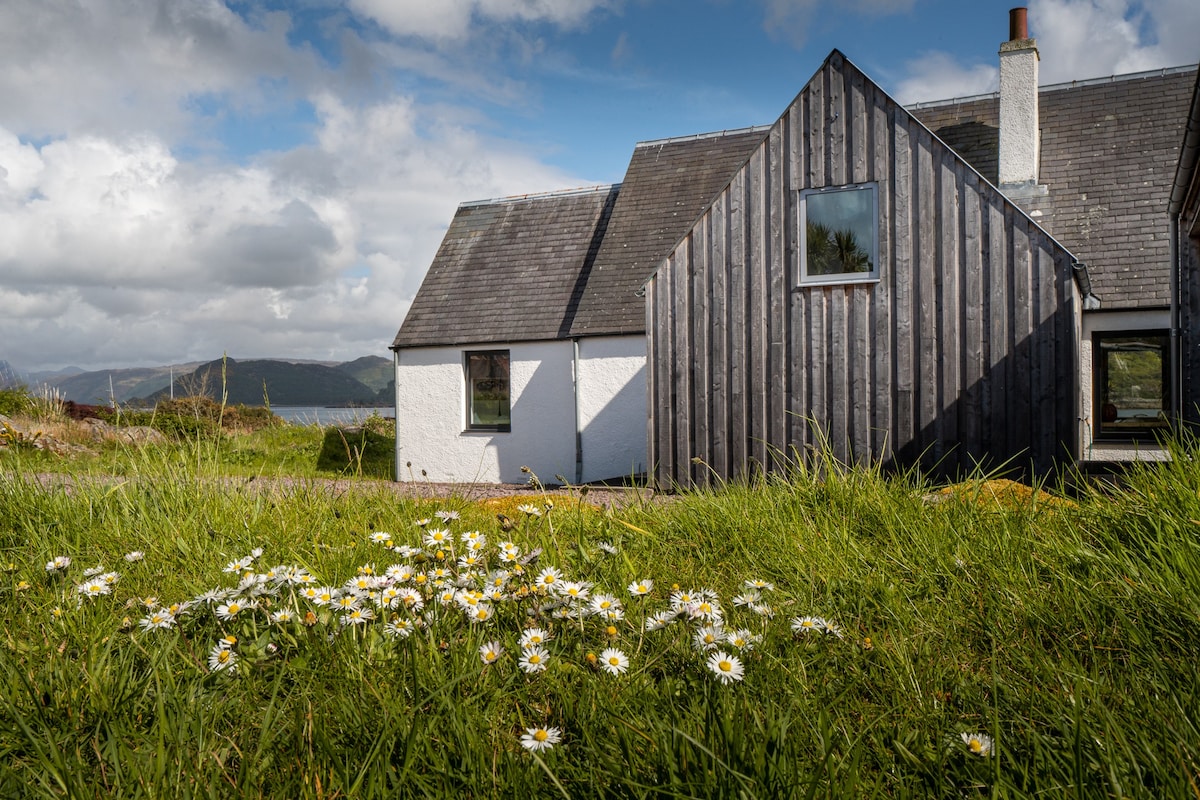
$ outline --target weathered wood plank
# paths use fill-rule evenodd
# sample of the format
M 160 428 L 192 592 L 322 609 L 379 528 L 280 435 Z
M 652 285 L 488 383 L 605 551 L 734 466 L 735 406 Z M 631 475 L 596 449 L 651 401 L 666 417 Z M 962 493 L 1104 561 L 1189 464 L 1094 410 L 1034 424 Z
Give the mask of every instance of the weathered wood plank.
M 962 202 L 962 284 L 961 301 L 962 323 L 960 429 L 962 445 L 970 461 L 981 462 L 984 456 L 982 444 L 982 383 L 984 376 L 983 349 L 984 334 L 982 312 L 984 306 L 983 287 L 984 278 L 982 232 L 983 227 L 979 179 L 974 171 L 965 171 L 960 182 Z
M 938 158 L 938 200 L 940 225 L 937 263 L 940 277 L 940 287 L 937 293 L 938 313 L 938 339 L 940 343 L 938 401 L 941 419 L 937 429 L 939 438 L 947 444 L 943 447 L 947 460 L 947 466 L 969 467 L 969 462 L 960 445 L 962 438 L 959 426 L 959 405 L 961 397 L 960 367 L 961 351 L 961 323 L 962 303 L 959 294 L 959 285 L 961 270 L 960 172 L 961 164 L 947 152 Z
M 915 205 L 916 278 L 915 291 L 917 306 L 916 320 L 918 347 L 915 360 L 909 368 L 914 371 L 917 390 L 917 445 L 925 455 L 921 463 L 931 469 L 942 456 L 944 443 L 938 434 L 940 422 L 938 393 L 940 368 L 937 296 L 939 277 L 937 267 L 937 208 L 935 194 L 937 189 L 930 135 L 923 130 L 917 136 L 914 201 Z
M 914 223 L 914 192 L 916 184 L 913 167 L 916 144 L 910 135 L 907 119 L 898 119 L 894 128 L 895 160 L 892 167 L 894 191 L 890 194 L 894 206 L 892 216 L 895 234 L 891 255 L 894 271 L 892 316 L 894 320 L 893 335 L 895 403 L 892 446 L 901 457 L 911 461 L 919 452 L 916 423 L 915 322 L 917 311 L 915 292 L 916 278 Z
M 719 197 L 706 217 L 706 230 L 709 246 L 707 267 L 712 275 L 711 299 L 714 346 L 713 356 L 715 363 L 713 371 L 714 388 L 713 397 L 712 425 L 714 436 L 710 465 L 720 477 L 727 477 L 732 469 L 732 430 L 730 401 L 732 390 L 732 331 L 729 322 L 729 269 L 725 237 L 726 223 L 724 198 Z

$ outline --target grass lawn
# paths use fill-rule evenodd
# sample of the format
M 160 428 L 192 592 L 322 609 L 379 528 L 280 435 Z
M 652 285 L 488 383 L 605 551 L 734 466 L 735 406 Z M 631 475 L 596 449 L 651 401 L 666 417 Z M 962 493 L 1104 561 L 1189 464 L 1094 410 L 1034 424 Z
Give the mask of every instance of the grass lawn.
M 1182 448 L 1172 464 L 1133 472 L 1124 490 L 1066 501 L 1020 491 L 996 497 L 989 482 L 934 496 L 935 488 L 865 470 L 789 476 L 605 512 L 569 495 L 507 512 L 469 500 L 405 501 L 371 481 L 338 493 L 304 480 L 285 490 L 260 488 L 249 478 L 297 456 L 287 446 L 227 438 L 111 452 L 85 466 L 12 447 L 0 453 L 0 797 L 960 797 L 1200 797 L 1200 465 Z M 46 487 L 31 476 L 52 467 L 77 479 L 70 488 Z M 255 472 L 229 456 L 241 448 L 261 452 Z M 88 480 L 102 470 L 118 480 Z

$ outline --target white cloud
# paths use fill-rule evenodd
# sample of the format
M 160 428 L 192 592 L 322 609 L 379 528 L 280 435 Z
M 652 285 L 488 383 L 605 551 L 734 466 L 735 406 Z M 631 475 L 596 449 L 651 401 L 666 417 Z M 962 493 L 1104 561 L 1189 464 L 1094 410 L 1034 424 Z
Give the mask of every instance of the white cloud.
M 1195 63 L 1200 56 L 1196 48 L 1197 36 L 1200 32 L 1200 3 L 1186 0 L 1033 0 L 1029 12 L 1031 32 L 1037 39 L 1041 56 L 1040 73 L 1043 83 L 1051 83 Z
M 905 77 L 898 82 L 894 90 L 894 96 L 902 104 L 924 101 L 954 98 L 995 91 L 998 85 L 998 67 L 990 65 L 961 66 L 948 54 L 941 52 L 930 52 L 905 63 Z
M 543 22 L 566 28 L 578 26 L 595 10 L 612 4 L 606 0 L 476 0 L 363 0 L 350 0 L 349 6 L 355 13 L 373 20 L 392 34 L 443 41 L 465 39 L 472 33 L 477 23 Z

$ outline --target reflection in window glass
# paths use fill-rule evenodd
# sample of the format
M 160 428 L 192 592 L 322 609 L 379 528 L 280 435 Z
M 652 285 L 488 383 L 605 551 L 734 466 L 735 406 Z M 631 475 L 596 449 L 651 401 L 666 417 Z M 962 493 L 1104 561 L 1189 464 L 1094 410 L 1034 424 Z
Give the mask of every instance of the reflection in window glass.
M 1119 437 L 1151 434 L 1169 428 L 1169 343 L 1164 331 L 1148 332 L 1123 332 L 1119 335 L 1098 333 L 1094 340 L 1098 360 L 1097 379 L 1097 414 L 1099 433 Z
M 807 191 L 801 193 L 801 214 L 804 249 L 802 279 L 827 282 L 830 277 L 851 281 L 877 278 L 877 206 L 875 185 Z
M 468 429 L 508 431 L 511 425 L 510 408 L 509 351 L 482 351 L 466 353 Z

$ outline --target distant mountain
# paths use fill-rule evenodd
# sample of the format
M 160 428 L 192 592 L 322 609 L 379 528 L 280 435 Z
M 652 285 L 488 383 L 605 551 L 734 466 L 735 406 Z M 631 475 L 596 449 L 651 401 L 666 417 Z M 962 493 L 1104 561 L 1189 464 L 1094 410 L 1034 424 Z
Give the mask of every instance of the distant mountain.
M 251 360 L 239 361 L 229 358 L 201 365 L 190 373 L 177 377 L 174 383 L 175 396 L 204 395 L 220 401 L 223 393 L 228 404 L 291 406 L 318 406 L 357 403 L 372 405 L 377 402 L 377 391 L 349 374 L 340 367 L 313 362 L 296 363 L 274 360 Z M 140 398 L 150 404 L 169 397 L 172 387 L 167 386 Z
M 134 368 L 81 372 L 59 376 L 43 374 L 37 377 L 37 382 L 55 388 L 64 399 L 86 404 L 109 405 L 114 399 L 120 404 L 139 397 L 143 397 L 170 386 L 172 375 L 179 376 L 194 370 L 201 362 L 193 362 L 188 364 L 143 368 Z
M 395 373 L 393 362 L 388 359 L 377 356 L 365 356 L 354 360 L 336 365 L 336 368 L 344 372 L 377 392 L 386 388 L 394 381 Z

